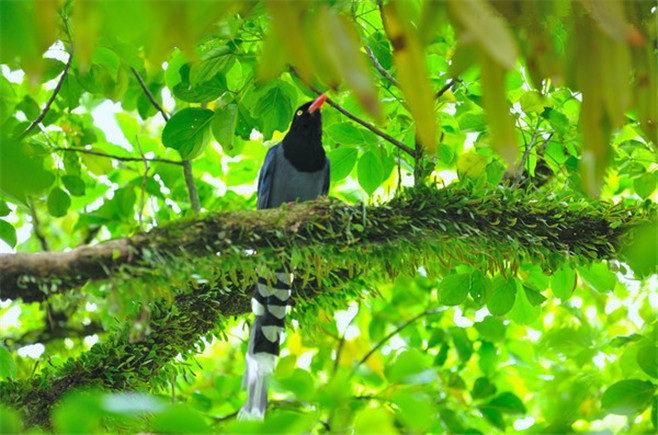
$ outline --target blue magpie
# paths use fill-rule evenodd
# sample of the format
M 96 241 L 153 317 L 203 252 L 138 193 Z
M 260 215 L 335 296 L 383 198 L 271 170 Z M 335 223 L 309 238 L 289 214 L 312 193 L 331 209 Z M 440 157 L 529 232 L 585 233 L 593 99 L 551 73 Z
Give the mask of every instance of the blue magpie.
M 257 209 L 277 208 L 285 203 L 312 200 L 328 193 L 330 181 L 330 165 L 322 145 L 322 128 L 320 108 L 326 99 L 327 95 L 323 94 L 314 100 L 302 105 L 296 110 L 289 130 L 283 140 L 268 150 L 259 174 L 257 190 Z M 245 370 L 242 387 L 247 389 L 248 397 L 239 414 L 239 419 L 255 419 L 262 420 L 267 406 L 268 380 L 275 367 L 283 332 L 288 302 L 291 295 L 291 274 L 283 269 L 277 269 L 273 277 L 259 277 L 252 298 L 252 311 L 255 317 L 251 330 L 247 353 L 245 357 Z

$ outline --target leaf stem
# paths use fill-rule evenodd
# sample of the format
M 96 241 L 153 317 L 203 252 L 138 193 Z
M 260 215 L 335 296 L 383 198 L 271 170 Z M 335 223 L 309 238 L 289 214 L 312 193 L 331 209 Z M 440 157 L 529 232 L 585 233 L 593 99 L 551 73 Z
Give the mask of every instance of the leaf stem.
M 169 117 L 164 110 L 156 100 L 139 74 L 134 67 L 131 67 L 131 70 L 142 88 L 150 101 L 155 108 L 161 113 L 165 121 L 169 121 Z

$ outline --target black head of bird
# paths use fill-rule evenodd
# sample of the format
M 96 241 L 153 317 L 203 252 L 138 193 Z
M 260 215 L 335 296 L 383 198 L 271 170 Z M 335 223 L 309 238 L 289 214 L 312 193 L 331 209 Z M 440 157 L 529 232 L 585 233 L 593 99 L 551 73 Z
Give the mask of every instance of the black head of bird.
M 285 156 L 298 170 L 306 172 L 313 172 L 321 169 L 324 167 L 326 160 L 325 152 L 322 146 L 322 123 L 320 109 L 326 98 L 326 93 L 313 100 L 302 105 L 296 110 L 289 130 L 282 142 Z

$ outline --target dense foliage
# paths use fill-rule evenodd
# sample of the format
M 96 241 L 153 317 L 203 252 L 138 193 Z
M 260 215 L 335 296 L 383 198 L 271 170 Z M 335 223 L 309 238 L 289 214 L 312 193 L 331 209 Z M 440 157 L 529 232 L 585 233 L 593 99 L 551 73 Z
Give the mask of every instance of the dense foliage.
M 33 1 L 0 1 L 0 239 L 7 254 L 0 254 L 0 333 L 0 423 L 3 431 L 206 433 L 460 433 L 655 432 L 657 425 L 657 263 L 656 190 L 658 182 L 657 133 L 657 10 L 651 1 L 278 1 Z M 255 180 L 267 148 L 283 137 L 296 107 L 323 92 L 330 96 L 323 110 L 323 139 L 331 164 L 331 200 L 255 213 Z M 241 422 L 234 418 L 246 395 L 240 389 L 249 317 L 249 288 L 257 275 L 285 263 L 296 268 L 294 305 L 272 388 L 272 402 L 265 422 Z

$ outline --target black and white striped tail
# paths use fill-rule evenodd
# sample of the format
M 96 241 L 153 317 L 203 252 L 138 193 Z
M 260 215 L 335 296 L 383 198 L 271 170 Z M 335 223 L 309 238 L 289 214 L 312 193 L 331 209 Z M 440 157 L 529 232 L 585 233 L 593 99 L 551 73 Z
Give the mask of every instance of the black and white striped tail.
M 259 277 L 252 299 L 252 311 L 255 316 L 254 322 L 251 330 L 247 353 L 245 357 L 245 371 L 242 386 L 247 388 L 247 400 L 239 412 L 238 419 L 255 419 L 262 420 L 267 406 L 268 382 L 270 375 L 274 370 L 279 353 L 279 348 L 283 333 L 288 301 L 291 295 L 290 284 L 290 275 L 283 270 L 277 270 L 274 277 L 270 279 Z

